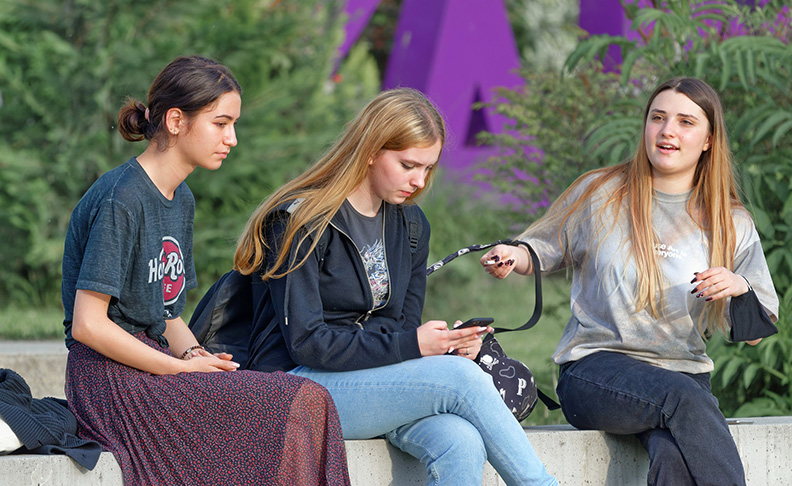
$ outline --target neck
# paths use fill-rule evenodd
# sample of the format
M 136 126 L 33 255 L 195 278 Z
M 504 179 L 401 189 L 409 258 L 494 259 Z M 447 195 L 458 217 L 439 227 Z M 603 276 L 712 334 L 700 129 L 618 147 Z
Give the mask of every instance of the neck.
M 158 150 L 156 143 L 152 142 L 149 146 L 137 159 L 139 163 L 149 177 L 161 193 L 168 199 L 173 199 L 176 189 L 186 178 L 194 168 L 181 162 L 175 151 L 170 149 L 163 151 Z
M 692 176 L 664 176 L 653 174 L 652 179 L 652 185 L 654 189 L 664 193 L 673 194 L 679 194 L 687 192 L 691 190 L 693 186 Z
M 365 216 L 372 217 L 377 215 L 382 205 L 383 200 L 375 195 L 366 184 L 365 180 L 364 182 L 349 194 L 346 198 L 357 212 Z

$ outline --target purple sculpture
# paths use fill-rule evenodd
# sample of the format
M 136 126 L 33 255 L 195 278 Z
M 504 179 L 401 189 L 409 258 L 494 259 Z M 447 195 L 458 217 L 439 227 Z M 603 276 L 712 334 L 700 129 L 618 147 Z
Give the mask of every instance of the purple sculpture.
M 524 83 L 516 71 L 521 66 L 517 49 L 502 0 L 403 0 L 400 15 L 382 87 L 408 86 L 421 90 L 437 104 L 447 120 L 450 137 L 444 155 L 443 163 L 447 174 L 462 180 L 470 180 L 473 172 L 472 166 L 494 153 L 492 148 L 477 146 L 475 135 L 484 130 L 497 133 L 502 130 L 506 119 L 488 110 L 473 110 L 473 103 L 493 101 L 495 87 L 501 86 L 516 88 Z M 379 0 L 348 0 L 346 11 L 351 18 L 347 28 L 347 37 L 340 54 L 345 54 L 360 34 L 379 3 Z

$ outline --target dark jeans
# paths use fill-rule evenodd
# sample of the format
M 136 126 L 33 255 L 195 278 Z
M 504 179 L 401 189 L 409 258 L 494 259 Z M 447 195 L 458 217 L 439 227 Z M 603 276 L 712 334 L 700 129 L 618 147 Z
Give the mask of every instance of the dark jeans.
M 593 429 L 615 434 L 633 434 L 640 440 L 650 457 L 648 485 L 714 485 L 718 486 L 745 485 L 744 469 L 725 419 L 711 390 L 709 373 L 691 374 L 670 371 L 634 359 L 620 353 L 598 352 L 580 360 L 562 365 L 557 391 L 564 414 L 569 423 L 579 429 Z

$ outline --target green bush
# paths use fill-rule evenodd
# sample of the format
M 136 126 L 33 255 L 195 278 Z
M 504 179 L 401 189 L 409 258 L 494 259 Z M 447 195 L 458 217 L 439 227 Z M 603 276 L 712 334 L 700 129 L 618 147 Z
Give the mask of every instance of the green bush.
M 9 243 L 0 254 L 0 304 L 58 305 L 62 246 L 70 212 L 86 189 L 104 172 L 143 151 L 144 145 L 126 143 L 115 130 L 116 114 L 127 94 L 145 101 L 148 86 L 160 69 L 177 55 L 196 54 L 212 57 L 230 66 L 243 86 L 243 107 L 238 129 L 239 145 L 218 172 L 198 171 L 187 180 L 196 196 L 196 264 L 201 284 L 209 284 L 230 267 L 234 243 L 252 209 L 274 188 L 310 164 L 340 130 L 343 123 L 380 89 L 375 63 L 361 48 L 355 49 L 341 67 L 342 83 L 330 81 L 336 50 L 343 36 L 342 1 L 309 0 L 304 2 L 205 0 L 120 0 L 111 2 L 36 0 L 0 1 L 0 206 L 0 238 Z

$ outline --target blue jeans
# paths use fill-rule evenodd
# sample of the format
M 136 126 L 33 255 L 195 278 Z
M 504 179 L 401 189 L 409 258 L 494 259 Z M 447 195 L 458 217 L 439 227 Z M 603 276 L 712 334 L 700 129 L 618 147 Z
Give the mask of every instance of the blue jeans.
M 723 415 L 718 408 L 718 402 L 711 392 L 709 373 L 690 374 L 666 370 L 619 353 L 597 352 L 580 360 L 562 365 L 557 392 L 565 416 L 570 424 L 580 429 L 594 429 L 616 434 L 635 434 L 650 456 L 648 485 L 715 485 L 720 486 L 745 485 L 744 471 L 738 452 Z
M 427 484 L 444 485 L 481 485 L 484 463 L 488 460 L 508 485 L 553 485 L 559 484 L 545 469 L 528 440 L 524 431 L 503 402 L 490 377 L 470 360 L 455 356 L 431 356 L 381 367 L 347 372 L 326 372 L 300 366 L 289 372 L 319 382 L 330 392 L 339 414 L 344 439 L 366 439 L 383 436 L 394 446 L 419 459 L 427 468 Z

